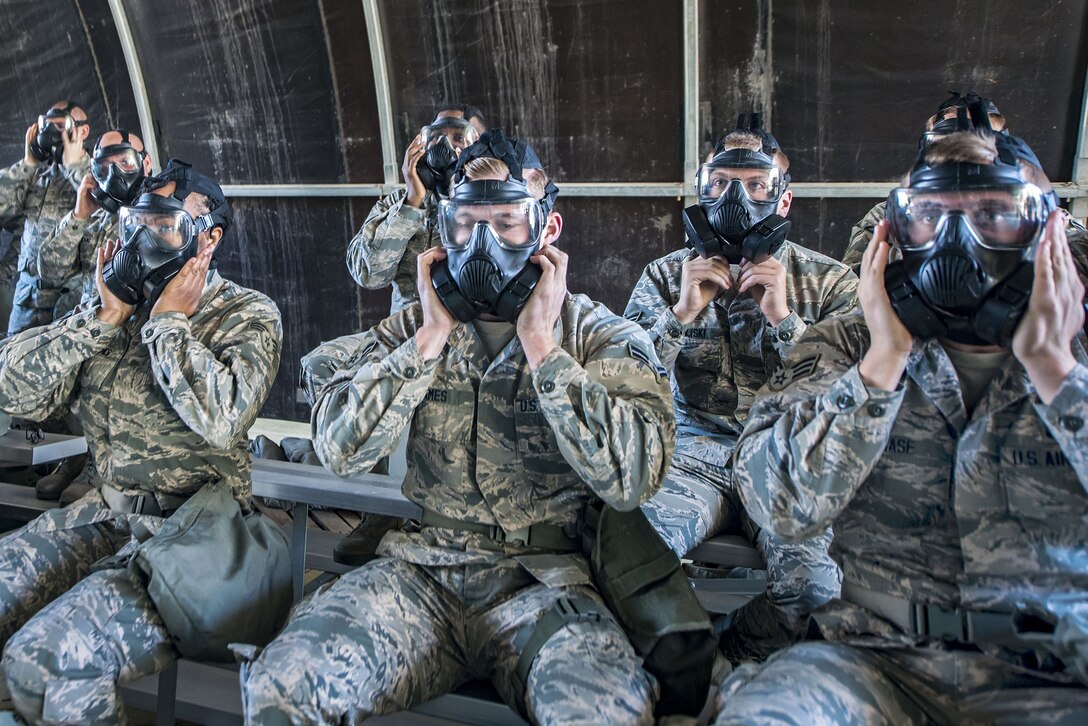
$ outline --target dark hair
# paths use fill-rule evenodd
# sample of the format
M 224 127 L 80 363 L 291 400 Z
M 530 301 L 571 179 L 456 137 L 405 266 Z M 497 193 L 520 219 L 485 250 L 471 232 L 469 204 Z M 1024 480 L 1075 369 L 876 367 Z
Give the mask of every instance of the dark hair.
M 478 107 L 469 104 L 455 103 L 447 103 L 439 106 L 436 110 L 436 116 L 441 113 L 449 111 L 457 111 L 462 113 L 464 120 L 470 121 L 474 118 L 478 118 L 481 125 L 486 127 L 487 123 L 485 116 Z

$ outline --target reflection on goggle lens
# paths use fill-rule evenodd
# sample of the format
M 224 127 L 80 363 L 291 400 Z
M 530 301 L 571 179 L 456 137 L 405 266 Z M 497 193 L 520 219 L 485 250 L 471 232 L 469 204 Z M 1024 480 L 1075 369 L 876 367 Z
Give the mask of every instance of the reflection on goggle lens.
M 781 177 L 777 169 L 736 169 L 716 167 L 705 165 L 700 170 L 698 185 L 698 195 L 705 200 L 719 199 L 727 190 L 731 182 L 737 181 L 752 200 L 763 202 L 775 201 L 779 198 L 781 190 Z
M 441 234 L 443 245 L 449 248 L 459 249 L 467 246 L 477 225 L 482 222 L 488 225 L 502 246 L 513 249 L 536 245 L 543 227 L 543 214 L 536 200 L 502 204 L 460 203 L 443 200 L 440 209 Z
M 998 248 L 1020 247 L 1032 243 L 1044 223 L 1044 211 L 1040 191 L 1029 185 L 1016 189 L 1000 189 L 942 193 L 934 192 L 912 194 L 910 190 L 902 189 L 894 191 L 889 204 L 893 234 L 900 245 L 911 250 L 927 246 L 934 240 L 943 221 L 950 224 L 956 216 L 962 219 L 975 231 L 984 246 Z

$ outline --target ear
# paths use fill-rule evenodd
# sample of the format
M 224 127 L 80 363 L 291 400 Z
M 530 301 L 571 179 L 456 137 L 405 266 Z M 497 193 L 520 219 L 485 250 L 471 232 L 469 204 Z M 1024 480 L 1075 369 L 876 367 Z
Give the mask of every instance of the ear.
M 560 237 L 563 226 L 563 221 L 561 216 L 554 211 L 549 214 L 541 241 L 541 247 L 552 244 Z
M 150 176 L 152 173 L 152 162 L 150 156 L 145 154 L 143 161 L 143 172 L 144 176 Z
M 215 249 L 218 245 L 224 235 L 222 227 L 215 227 L 208 232 L 201 234 L 198 241 L 198 254 L 204 252 L 209 249 Z
M 776 213 L 783 217 L 787 217 L 792 203 L 793 194 L 791 190 L 788 189 L 784 191 L 776 209 Z
M 90 135 L 90 125 L 84 125 L 79 127 L 81 141 L 86 142 Z

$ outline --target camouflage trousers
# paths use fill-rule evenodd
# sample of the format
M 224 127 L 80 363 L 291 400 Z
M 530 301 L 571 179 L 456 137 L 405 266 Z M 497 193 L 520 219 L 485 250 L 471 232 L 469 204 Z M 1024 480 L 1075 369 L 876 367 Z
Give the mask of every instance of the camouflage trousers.
M 124 723 L 124 712 L 117 685 L 159 672 L 177 658 L 170 637 L 149 598 L 145 587 L 124 569 L 91 570 L 98 560 L 130 549 L 129 521 L 105 508 L 97 489 L 67 508 L 51 510 L 0 540 L 0 642 L 4 647 L 0 666 L 11 701 L 21 717 L 29 723 Z M 158 518 L 142 517 L 153 528 Z
M 577 588 L 600 603 L 597 593 L 587 586 L 553 587 L 542 584 L 512 560 L 449 566 L 420 565 L 384 556 L 352 572 L 297 606 L 285 630 L 243 671 L 244 709 L 248 724 L 355 724 L 368 717 L 404 710 L 450 691 L 472 679 L 489 678 L 504 701 L 513 706 L 523 696 L 530 720 L 546 724 L 652 724 L 656 687 L 623 632 L 610 619 L 571 621 L 553 635 L 538 652 L 523 691 L 516 674 L 520 641 L 559 597 Z
M 659 492 L 642 506 L 647 518 L 674 552 L 681 558 L 702 542 L 722 532 L 745 532 L 752 536 L 767 565 L 767 591 L 730 615 L 731 624 L 720 641 L 726 656 L 733 662 L 751 659 L 762 660 L 775 651 L 805 637 L 811 612 L 840 594 L 842 572 L 828 553 L 832 538 L 830 530 L 808 539 L 794 542 L 755 528 L 747 518 L 738 493 L 733 489 L 729 458 L 733 448 L 718 438 L 682 435 L 677 437 L 676 449 L 669 472 Z
M 1088 687 L 1043 679 L 1037 674 L 973 650 L 939 650 L 934 648 L 870 647 L 838 643 L 814 642 L 795 645 L 775 654 L 764 664 L 747 664 L 735 670 L 720 688 L 715 726 L 759 724 L 794 724 L 801 726 L 828 724 L 885 724 L 889 726 L 984 724 L 1088 724 Z

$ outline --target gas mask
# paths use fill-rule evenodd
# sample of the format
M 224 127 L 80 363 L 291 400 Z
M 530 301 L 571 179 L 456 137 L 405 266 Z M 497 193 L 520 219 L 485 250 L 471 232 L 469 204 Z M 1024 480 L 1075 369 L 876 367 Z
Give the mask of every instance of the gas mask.
M 478 139 L 479 135 L 475 128 L 462 118 L 446 117 L 436 120 L 433 124 L 423 127 L 420 133 L 425 152 L 417 167 L 417 172 L 425 188 L 443 197 L 448 195 L 459 153 Z
M 144 190 L 151 190 L 175 181 L 173 195 L 164 196 L 148 192 L 141 195 L 132 206 L 122 206 L 118 215 L 118 229 L 121 247 L 105 265 L 103 275 L 106 286 L 123 302 L 134 305 L 146 300 L 153 304 L 167 284 L 199 250 L 199 234 L 220 227 L 223 231 L 222 242 L 226 237 L 232 222 L 230 208 L 219 185 L 208 177 L 195 171 L 185 162 L 171 160 L 163 172 L 146 180 Z M 193 192 L 205 195 L 211 211 L 194 219 L 184 208 L 184 200 Z
M 120 207 L 131 204 L 137 197 L 144 178 L 143 167 L 146 152 L 132 148 L 129 132 L 117 128 L 123 142 L 103 147 L 96 144 L 92 159 L 91 172 L 98 186 L 90 192 L 93 199 L 104 209 L 111 214 L 117 214 Z
M 63 136 L 73 134 L 80 127 L 88 124 L 87 120 L 77 121 L 71 114 L 72 110 L 79 105 L 74 102 L 70 102 L 63 108 L 53 108 L 38 118 L 38 133 L 30 142 L 29 147 L 32 155 L 40 162 L 52 162 L 60 164 L 63 158 Z
M 968 344 L 1010 346 L 1013 333 L 1026 308 L 1032 290 L 1034 253 L 1051 208 L 1048 198 L 1036 186 L 1024 181 L 1016 164 L 997 163 L 993 165 L 950 163 L 933 166 L 917 165 L 910 175 L 908 188 L 894 189 L 888 197 L 887 211 L 892 241 L 900 250 L 903 259 L 889 264 L 885 271 L 885 286 L 897 315 L 914 336 L 924 341 L 940 336 Z
M 530 262 L 530 257 L 537 253 L 548 215 L 529 193 L 523 180 L 510 179 L 505 181 L 486 180 L 458 182 L 451 198 L 440 200 L 438 211 L 440 235 L 447 257 L 431 266 L 432 282 L 441 301 L 459 321 L 468 322 L 485 313 L 493 314 L 511 323 L 515 322 L 541 275 L 541 267 Z
M 738 264 L 742 258 L 757 263 L 774 255 L 786 240 L 791 223 L 775 212 L 790 179 L 774 163 L 772 156 L 764 152 L 744 149 L 730 149 L 717 154 L 712 161 L 701 166 L 696 183 L 699 203 L 683 210 L 683 220 L 689 245 L 702 257 L 725 256 L 731 264 Z

